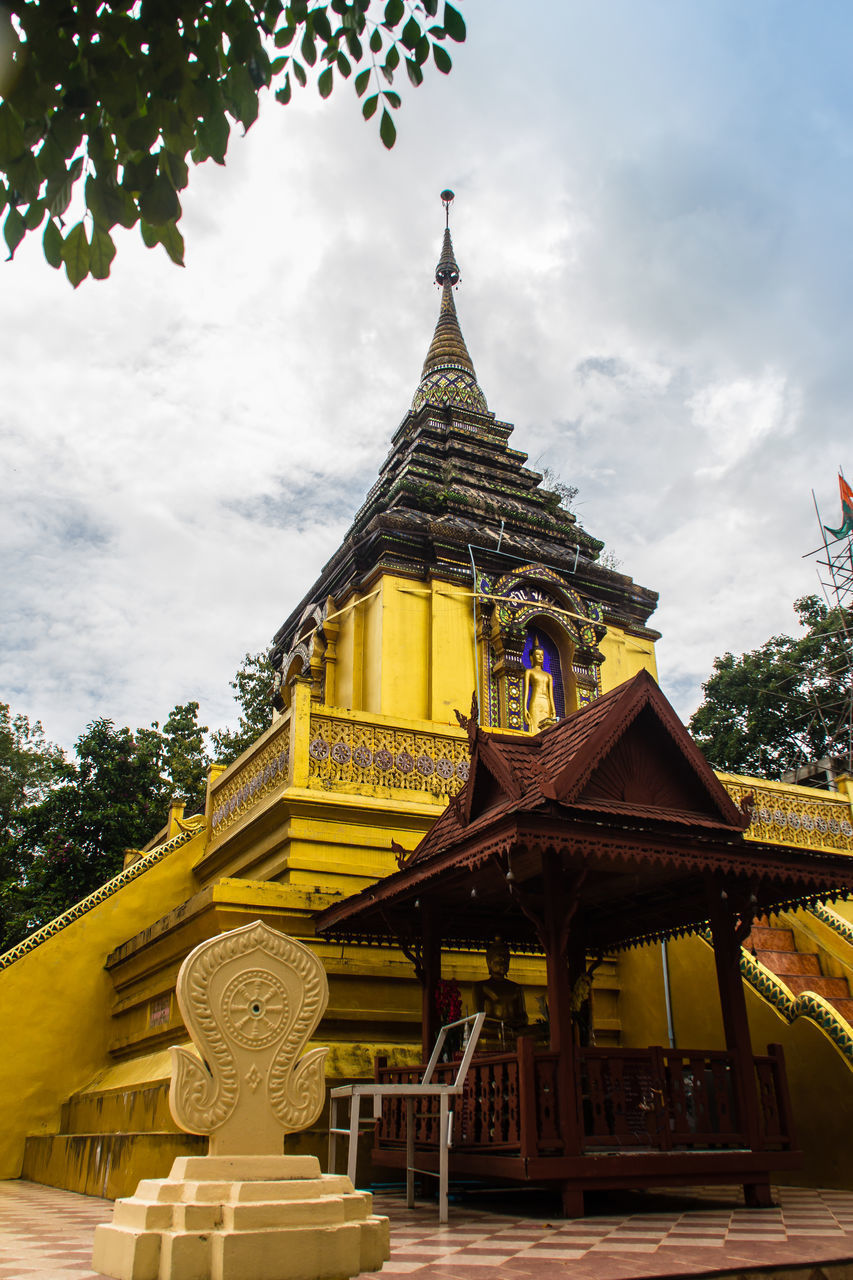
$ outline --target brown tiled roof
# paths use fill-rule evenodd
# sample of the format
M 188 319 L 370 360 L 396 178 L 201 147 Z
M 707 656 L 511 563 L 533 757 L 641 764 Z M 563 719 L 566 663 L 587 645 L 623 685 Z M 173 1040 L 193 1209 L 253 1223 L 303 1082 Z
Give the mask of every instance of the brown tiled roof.
M 653 678 L 643 670 L 632 680 L 610 691 L 564 720 L 533 737 L 478 732 L 472 755 L 471 775 L 466 791 L 473 789 L 478 771 L 490 769 L 490 759 L 497 756 L 518 782 L 519 798 L 508 794 L 466 823 L 464 796 L 452 802 L 407 860 L 406 865 L 424 862 L 465 835 L 469 837 L 505 815 L 558 806 L 586 812 L 606 813 L 643 820 L 653 819 L 740 832 L 745 821 L 671 709 Z M 610 748 L 645 707 L 651 706 L 696 776 L 696 780 L 707 793 L 706 812 L 616 799 L 581 799 L 583 787 Z

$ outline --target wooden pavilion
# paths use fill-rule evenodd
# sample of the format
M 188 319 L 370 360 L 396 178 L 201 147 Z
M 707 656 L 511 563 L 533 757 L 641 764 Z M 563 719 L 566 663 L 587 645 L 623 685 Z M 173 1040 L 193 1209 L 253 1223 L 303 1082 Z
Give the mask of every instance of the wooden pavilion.
M 438 1032 L 435 999 L 442 944 L 483 948 L 498 931 L 513 949 L 544 953 L 547 975 L 548 1041 L 521 1034 L 510 1050 L 476 1055 L 455 1120 L 451 1169 L 457 1175 L 560 1184 L 566 1216 L 581 1215 L 585 1189 L 742 1182 L 749 1204 L 768 1204 L 770 1171 L 796 1169 L 799 1160 L 780 1046 L 754 1056 L 740 974 L 740 949 L 756 915 L 853 891 L 853 860 L 843 854 L 820 853 L 744 840 L 751 813 L 736 808 L 650 675 L 645 672 L 534 737 L 481 731 L 474 715 L 467 720 L 472 767 L 465 787 L 395 874 L 323 911 L 316 924 L 322 934 L 370 943 L 397 942 L 413 960 L 423 987 L 424 1062 Z M 709 929 L 713 943 L 726 1049 L 599 1048 L 582 1043 L 571 1002 L 591 957 L 666 936 Z M 398 1168 L 406 1162 L 402 1107 L 387 1102 L 375 1138 L 374 1162 Z M 418 1159 L 430 1168 L 438 1124 L 428 1113 L 417 1120 Z M 407 1082 L 418 1078 L 417 1066 L 408 1071 L 382 1070 L 380 1080 Z

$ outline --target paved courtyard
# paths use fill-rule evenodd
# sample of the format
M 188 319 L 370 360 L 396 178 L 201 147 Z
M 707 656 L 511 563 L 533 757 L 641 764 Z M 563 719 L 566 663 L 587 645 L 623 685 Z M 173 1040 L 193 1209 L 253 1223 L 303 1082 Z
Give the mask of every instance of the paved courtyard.
M 853 1277 L 853 1193 L 781 1187 L 774 1192 L 778 1207 L 767 1210 L 747 1210 L 738 1187 L 683 1193 L 615 1194 L 593 1199 L 588 1217 L 568 1222 L 548 1215 L 556 1212 L 556 1202 L 525 1192 L 484 1199 L 470 1195 L 451 1205 L 449 1225 L 439 1228 L 435 1208 L 427 1203 L 408 1211 L 397 1195 L 377 1194 L 376 1209 L 391 1216 L 392 1258 L 379 1275 L 385 1280 L 414 1275 L 420 1280 L 472 1280 L 486 1276 L 499 1280 L 625 1280 L 631 1278 L 850 1264 L 847 1274 Z M 98 1280 L 90 1264 L 94 1226 L 111 1218 L 112 1203 L 22 1181 L 0 1182 L 0 1280 Z

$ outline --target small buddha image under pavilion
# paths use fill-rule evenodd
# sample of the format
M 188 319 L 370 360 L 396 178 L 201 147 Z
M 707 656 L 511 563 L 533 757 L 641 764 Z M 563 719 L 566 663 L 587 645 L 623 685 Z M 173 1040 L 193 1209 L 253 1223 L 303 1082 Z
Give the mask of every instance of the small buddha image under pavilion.
M 477 1012 L 486 1012 L 487 1020 L 483 1035 L 484 1040 L 498 1040 L 502 1043 L 511 1042 L 529 1026 L 523 987 L 507 977 L 510 961 L 510 952 L 507 943 L 497 935 L 486 949 L 486 961 L 489 972 L 489 978 L 475 982 L 473 990 L 474 1002 Z

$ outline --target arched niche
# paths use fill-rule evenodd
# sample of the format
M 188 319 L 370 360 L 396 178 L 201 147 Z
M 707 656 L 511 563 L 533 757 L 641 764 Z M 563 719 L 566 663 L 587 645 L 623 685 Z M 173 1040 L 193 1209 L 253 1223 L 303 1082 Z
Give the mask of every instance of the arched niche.
M 485 720 L 493 726 L 524 730 L 523 684 L 533 634 L 538 631 L 545 640 L 562 686 L 562 712 L 565 716 L 598 696 L 601 687 L 599 667 L 604 659 L 597 644 L 606 632 L 601 623 L 602 611 L 596 602 L 583 599 L 554 571 L 530 564 L 492 581 L 483 575 L 477 584 L 482 616 L 481 646 Z
M 291 649 L 282 656 L 278 671 L 281 678 L 276 680 L 276 691 L 274 703 L 278 710 L 284 711 L 291 705 L 293 685 L 298 678 L 309 678 L 312 686 L 311 701 L 324 702 L 326 680 L 325 661 L 329 647 L 324 630 L 324 619 L 328 606 L 312 605 L 306 608 L 299 623 Z

